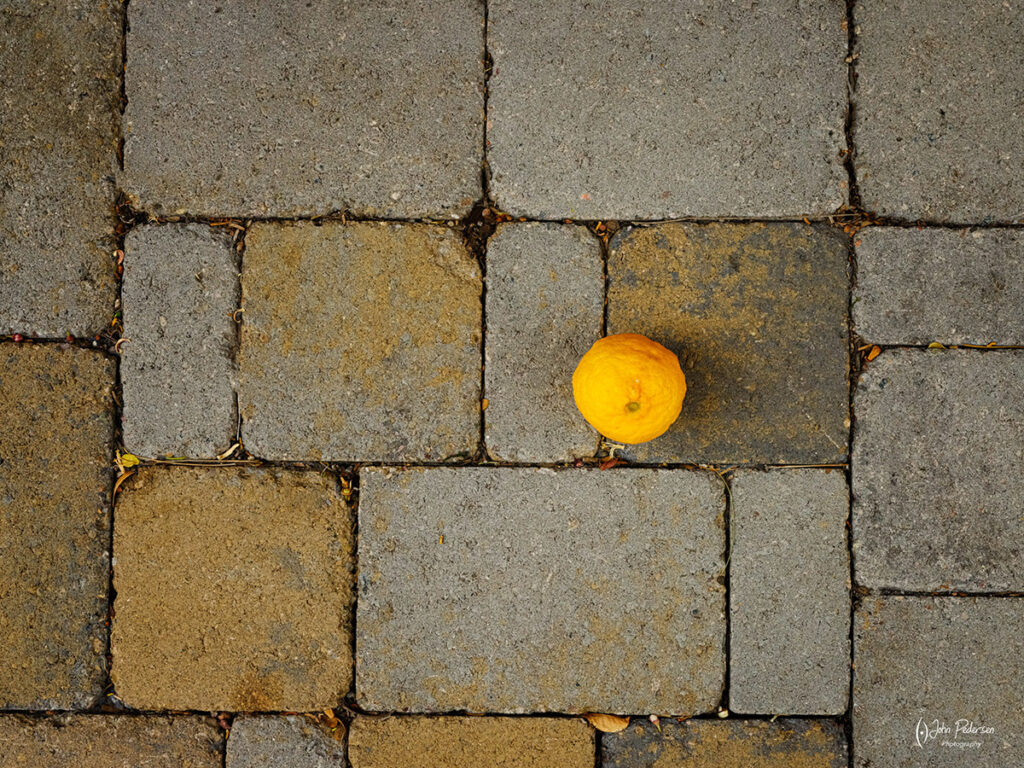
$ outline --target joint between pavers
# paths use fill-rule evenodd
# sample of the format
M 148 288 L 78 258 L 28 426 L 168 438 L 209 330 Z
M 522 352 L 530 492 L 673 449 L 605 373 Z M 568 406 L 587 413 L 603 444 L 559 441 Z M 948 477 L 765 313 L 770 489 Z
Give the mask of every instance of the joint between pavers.
M 351 635 L 349 639 L 349 647 L 351 662 L 351 680 L 349 688 L 340 698 L 338 706 L 342 711 L 342 718 L 348 726 L 355 715 L 359 714 L 356 710 L 356 676 L 359 575 L 359 513 L 358 515 L 360 486 L 359 463 L 345 467 L 337 466 L 327 469 L 335 476 L 336 490 L 350 514 L 351 526 L 351 539 L 354 553 L 352 570 L 349 574 L 352 588 L 349 619 L 351 626 Z
M 854 745 L 852 716 L 854 703 L 855 631 L 855 617 L 857 604 L 854 560 L 856 554 L 853 547 L 853 497 L 851 472 L 856 424 L 854 405 L 856 389 L 864 360 L 858 352 L 859 341 L 854 324 L 854 295 L 857 283 L 857 232 L 864 227 L 880 223 L 878 217 L 864 212 L 856 172 L 856 143 L 854 134 L 855 96 L 857 76 L 856 65 L 856 27 L 854 19 L 854 7 L 856 0 L 847 0 L 846 7 L 848 77 L 847 82 L 847 108 L 844 125 L 844 133 L 846 144 L 844 163 L 848 178 L 848 191 L 850 206 L 864 218 L 847 231 L 848 273 L 848 303 L 846 316 L 848 355 L 847 462 L 844 472 L 847 495 L 847 512 L 845 531 L 848 565 L 848 640 L 849 656 L 846 709 L 842 721 L 849 768 L 854 767 Z
M 236 714 L 222 714 L 216 718 L 218 727 L 224 731 L 219 745 L 221 762 L 221 768 L 228 768 L 227 753 L 227 749 L 228 739 L 236 718 Z
M 856 48 L 857 43 L 854 16 L 854 7 L 856 0 L 847 0 L 845 21 L 847 34 L 847 107 L 844 123 L 844 135 L 846 146 L 843 156 L 843 162 L 847 173 L 849 202 L 852 209 L 858 211 L 863 210 L 861 197 L 856 174 L 855 157 L 856 153 L 854 135 L 853 131 L 855 106 L 855 95 L 857 77 L 856 64 L 857 59 Z
M 238 303 L 232 318 L 234 325 L 234 336 L 232 340 L 231 361 L 234 371 L 233 394 L 233 401 L 235 416 L 235 429 L 234 444 L 230 450 L 237 450 L 244 453 L 244 446 L 242 440 L 242 423 L 240 393 L 240 360 L 242 333 L 242 326 L 244 322 L 242 273 L 244 264 L 245 240 L 248 231 L 249 221 L 241 223 L 242 230 L 235 230 L 234 251 Z
M 488 157 L 489 148 L 488 131 L 490 84 L 490 79 L 493 71 L 494 61 L 489 49 L 489 0 L 483 0 L 483 20 L 482 63 L 483 68 L 482 87 L 483 113 L 481 164 L 481 186 L 483 200 L 491 202 L 490 186 L 491 175 Z
M 860 336 L 855 336 L 856 341 L 860 342 L 854 351 L 863 354 L 868 351 L 864 348 L 878 347 L 882 352 L 900 350 L 915 350 L 939 353 L 943 351 L 954 350 L 969 350 L 975 352 L 993 352 L 1024 349 L 1024 345 L 1013 345 L 945 343 L 940 340 L 936 340 L 926 344 L 894 344 L 880 343 L 874 344 Z M 857 375 L 863 373 L 864 364 L 858 366 Z
M 726 548 L 724 564 L 722 575 L 724 591 L 724 629 L 723 656 L 725 663 L 723 678 L 722 696 L 719 705 L 719 711 L 728 713 L 731 704 L 730 695 L 732 660 L 731 634 L 732 628 L 731 605 L 732 601 L 731 584 L 732 555 L 734 542 L 733 525 L 733 509 L 732 480 L 731 469 L 717 473 L 722 480 L 725 497 L 725 501 L 723 513 L 726 538 Z
M 423 217 L 387 217 L 358 214 L 347 208 L 327 211 L 323 213 L 298 216 L 265 216 L 233 213 L 213 214 L 184 213 L 168 215 L 157 215 L 143 209 L 135 208 L 120 190 L 117 204 L 121 223 L 128 216 L 132 226 L 142 223 L 157 224 L 223 224 L 234 222 L 283 224 L 340 222 L 397 223 L 443 226 L 463 229 L 481 215 L 495 225 L 506 222 L 529 223 L 552 223 L 585 226 L 602 239 L 625 227 L 652 227 L 671 223 L 692 224 L 760 224 L 764 223 L 821 224 L 837 227 L 849 232 L 872 226 L 912 229 L 1024 229 L 1024 219 L 1017 221 L 964 221 L 960 222 L 880 216 L 856 206 L 845 206 L 829 214 L 799 215 L 780 217 L 756 217 L 700 216 L 657 219 L 568 218 L 515 216 L 501 210 L 491 198 L 489 190 L 489 168 L 485 159 L 481 172 L 485 185 L 484 194 L 465 216 L 451 218 Z
M 886 597 L 931 598 L 941 599 L 946 598 L 995 598 L 1018 599 L 1024 597 L 1024 592 L 1014 591 L 978 591 L 944 590 L 931 591 L 921 590 L 903 590 L 892 588 L 872 588 L 855 583 L 854 590 L 858 602 L 871 598 Z
M 362 468 L 380 468 L 408 470 L 441 468 L 526 469 L 548 469 L 558 471 L 593 470 L 601 471 L 670 470 L 711 472 L 722 477 L 736 470 L 772 471 L 816 469 L 847 470 L 849 463 L 829 464 L 735 464 L 721 465 L 685 463 L 646 463 L 630 462 L 601 470 L 600 465 L 608 458 L 604 456 L 588 457 L 560 462 L 516 462 L 474 458 L 455 461 L 416 461 L 412 462 L 373 460 L 327 461 L 311 459 L 279 460 L 264 459 L 248 453 L 244 449 L 240 457 L 222 459 L 172 459 L 160 457 L 140 457 L 139 467 L 166 466 L 179 466 L 217 468 L 246 466 L 258 469 L 279 469 L 289 471 L 341 473 L 354 478 Z
M 32 720 L 47 721 L 58 715 L 77 715 L 118 718 L 177 717 L 202 717 L 221 716 L 231 721 L 240 716 L 262 716 L 271 717 L 299 715 L 320 715 L 321 711 L 299 712 L 292 710 L 218 710 L 212 714 L 209 710 L 180 709 L 137 709 L 120 705 L 75 709 L 2 709 L 3 716 L 17 716 Z M 512 719 L 540 719 L 575 720 L 583 718 L 586 713 L 548 712 L 479 712 L 467 710 L 453 710 L 442 712 L 405 712 L 365 710 L 346 702 L 335 707 L 335 715 L 347 722 L 358 716 L 376 717 L 381 716 L 419 717 L 437 719 L 456 717 L 498 717 Z M 696 714 L 687 718 L 664 716 L 648 712 L 623 714 L 623 717 L 646 720 L 652 715 L 657 715 L 663 719 L 676 721 L 697 720 L 719 721 L 724 719 L 772 722 L 777 719 L 790 718 L 813 721 L 844 721 L 847 715 L 785 714 L 745 714 L 721 718 L 716 711 Z
M 0 335 L 0 344 L 27 345 L 49 345 L 71 347 L 97 352 L 106 356 L 114 358 L 119 356 L 112 346 L 104 346 L 101 342 L 101 338 L 88 339 L 76 337 L 39 337 L 23 336 L 19 334 L 12 335 Z
M 122 0 L 121 6 L 121 64 L 119 78 L 119 112 L 117 146 L 117 156 L 120 173 L 124 173 L 124 152 L 125 144 L 124 117 L 128 103 L 126 82 L 127 78 L 127 37 L 129 29 L 129 22 L 128 7 L 131 0 Z
M 849 368 L 848 387 L 848 461 L 844 471 L 847 493 L 847 515 L 845 527 L 846 544 L 848 556 L 849 577 L 849 667 L 846 711 L 844 715 L 843 728 L 847 746 L 848 767 L 853 768 L 854 764 L 853 752 L 854 747 L 852 715 L 853 709 L 853 675 L 855 663 L 855 617 L 857 602 L 855 591 L 855 568 L 854 561 L 856 554 L 853 547 L 853 524 L 852 461 L 856 423 L 854 408 L 855 394 L 864 360 L 858 352 L 858 340 L 854 325 L 854 294 L 857 278 L 856 245 L 856 234 L 852 233 L 848 240 L 849 266 L 849 285 L 847 319 L 847 332 Z M 847 17 L 852 50 L 854 33 L 852 23 L 853 0 L 849 0 Z M 851 180 L 851 200 L 854 193 L 855 176 L 851 158 L 848 168 Z M 851 78 L 853 66 L 851 62 Z
M 484 406 L 486 395 L 487 298 L 487 245 L 499 222 L 487 196 L 487 190 L 485 185 L 483 197 L 475 203 L 469 216 L 460 222 L 461 233 L 468 252 L 477 263 L 480 271 L 480 315 L 479 364 L 478 443 L 474 460 L 484 461 L 488 460 L 486 441 L 486 412 Z M 483 181 L 486 185 L 486 169 L 482 169 Z

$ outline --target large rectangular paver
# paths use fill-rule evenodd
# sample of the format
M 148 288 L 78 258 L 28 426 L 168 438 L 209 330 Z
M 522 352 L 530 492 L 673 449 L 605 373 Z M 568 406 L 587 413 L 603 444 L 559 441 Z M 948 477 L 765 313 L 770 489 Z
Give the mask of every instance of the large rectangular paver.
M 828 720 L 779 719 L 771 721 L 729 719 L 724 721 L 706 720 L 690 720 L 682 723 L 663 719 L 657 726 L 637 719 L 625 730 L 619 733 L 602 735 L 600 768 L 846 768 L 848 761 L 844 733 L 837 722 Z
M 487 316 L 485 390 L 488 406 L 485 413 L 487 448 L 492 459 L 528 462 L 556 462 L 595 453 L 598 436 L 580 416 L 573 402 L 571 379 L 576 364 L 601 334 L 604 299 L 603 265 L 599 241 L 584 228 L 553 224 L 502 224 L 487 245 Z
M 1024 538 L 1022 450 L 1024 443 L 1024 351 L 928 350 L 892 350 L 871 361 L 857 387 L 854 405 L 857 421 L 852 459 L 852 529 L 856 582 L 869 587 L 919 591 L 955 590 L 970 591 L 1024 590 Z
M 849 421 L 848 348 L 848 256 L 846 239 L 831 228 L 778 223 L 691 225 L 673 223 L 625 229 L 612 240 L 609 260 L 608 333 L 642 333 L 677 353 L 687 380 L 687 392 L 679 418 L 664 436 L 629 451 L 640 461 L 703 463 L 834 463 L 846 460 Z
M 126 449 L 142 456 L 183 456 L 212 458 L 233 444 L 237 428 L 235 401 L 235 355 L 237 327 L 232 315 L 239 305 L 239 274 L 235 251 L 228 232 L 195 224 L 171 225 L 134 228 L 126 238 L 122 299 L 124 334 L 129 340 L 122 349 L 120 370 L 123 394 L 122 428 Z
M 57 3 L 35 2 L 4 3 L 0 8 L 0 173 L 0 335 L 17 333 L 46 337 L 87 336 L 108 328 L 117 292 L 114 257 L 114 209 L 120 113 L 121 4 L 88 0 L 63 0 Z
M 960 0 L 862 0 L 854 5 L 856 28 L 856 86 L 854 91 L 853 134 L 857 180 L 865 209 L 909 220 L 921 219 L 962 223 L 1019 220 L 1024 218 L 1024 170 L 1019 159 L 1024 153 L 1024 122 L 1020 106 L 1024 101 L 1024 48 L 1018 43 L 1024 32 L 1024 9 L 1019 4 L 993 0 L 965 3 Z
M 721 700 L 724 670 L 724 488 L 714 474 L 690 471 L 439 468 L 412 470 L 367 469 L 361 472 L 356 692 L 361 708 L 374 711 L 569 712 L 655 712 L 680 715 L 708 711 Z
M 116 610 L 111 639 L 112 677 L 118 697 L 134 708 L 216 711 L 312 711 L 335 705 L 348 691 L 352 676 L 351 629 L 353 538 L 351 518 L 331 475 L 270 470 L 173 467 L 142 471 L 126 484 L 118 500 L 114 545 Z
M 482 322 L 480 269 L 456 232 L 443 226 L 375 223 L 285 225 L 266 223 L 253 225 L 247 234 L 242 276 L 243 318 L 240 357 L 240 405 L 243 443 L 260 458 L 283 460 L 319 459 L 345 461 L 441 459 L 474 453 L 479 445 Z
M 1024 752 L 1024 715 L 1020 693 L 1024 688 L 1024 600 L 1017 598 L 957 598 L 867 597 L 855 615 L 853 708 L 852 712 L 854 765 L 858 768 L 901 768 L 905 766 L 1019 768 Z
M 165 214 L 188 212 L 201 215 L 303 216 L 345 209 L 364 215 L 390 218 L 465 215 L 480 196 L 483 143 L 484 7 L 475 0 L 398 0 L 385 9 L 374 3 L 339 3 L 322 0 L 286 5 L 268 0 L 233 0 L 196 7 L 173 0 L 150 0 L 129 7 L 125 129 L 125 186 L 132 201 L 144 210 Z
M 880 344 L 927 344 L 935 340 L 946 343 L 1024 345 L 1024 231 L 1011 229 L 954 230 L 939 228 L 921 230 L 892 227 L 870 227 L 857 234 L 857 277 L 853 307 L 856 332 L 866 340 Z
M 151 768 L 221 768 L 223 739 L 214 719 L 194 716 L 173 716 L 65 715 L 43 718 L 30 718 L 12 715 L 0 715 L 0 743 L 3 747 L 3 765 L 30 768 Z
M 493 196 L 500 207 L 516 215 L 550 219 L 663 219 L 684 216 L 791 217 L 832 212 L 846 201 L 847 183 L 842 163 L 847 86 L 845 6 L 836 0 L 817 0 L 783 7 L 718 1 L 697 6 L 677 0 L 592 8 L 581 0 L 557 3 L 540 0 L 494 0 L 488 4 L 488 48 L 494 63 L 488 90 L 488 156 Z
M 64 709 L 89 707 L 101 695 L 105 679 L 109 567 L 110 496 L 113 482 L 114 398 L 115 361 L 96 351 L 50 345 L 20 345 L 0 344 L 0 400 L 5 409 L 0 435 L 0 639 L 0 709 Z
M 594 768 L 594 732 L 584 721 L 572 719 L 491 717 L 399 717 L 375 718 L 360 716 L 353 721 L 348 741 L 349 759 L 353 768 L 395 768 L 399 766 L 429 766 L 433 768 L 478 768 L 482 766 L 499 766 L 503 768 Z
M 840 715 L 847 709 L 850 669 L 850 574 L 846 527 L 849 510 L 849 497 L 845 477 L 842 471 L 808 469 L 765 472 L 738 471 L 731 482 L 730 629 L 730 664 L 729 709 L 748 714 Z
M 334 733 L 305 716 L 247 715 L 236 718 L 232 724 L 227 744 L 224 768 L 346 768 L 344 726 Z

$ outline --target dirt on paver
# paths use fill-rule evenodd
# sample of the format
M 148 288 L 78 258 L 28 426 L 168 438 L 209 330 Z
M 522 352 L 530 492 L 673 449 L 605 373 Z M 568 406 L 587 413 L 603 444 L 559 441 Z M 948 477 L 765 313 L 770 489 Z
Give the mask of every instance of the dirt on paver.
M 656 726 L 649 723 L 637 722 L 621 733 L 605 735 L 602 740 L 601 768 L 741 768 L 845 768 L 848 764 L 844 734 L 834 722 L 783 718 L 775 721 L 711 720 L 692 720 L 682 723 L 667 721 Z
M 120 114 L 121 10 L 118 3 L 89 0 L 61 0 L 57 2 L 5 2 L 0 8 L 0 153 L 0 335 L 19 333 L 62 339 L 68 332 L 82 338 L 103 331 L 113 316 L 117 294 L 114 252 L 114 208 Z
M 240 403 L 243 443 L 259 457 L 282 460 L 375 461 L 441 460 L 456 454 L 474 454 L 480 441 L 481 271 L 455 230 L 438 225 L 332 222 L 321 225 L 255 224 L 247 234 L 242 276 L 243 320 L 240 354 Z
M 0 717 L 0 743 L 3 747 L 3 765 L 30 768 L 190 768 L 221 768 L 224 738 L 215 721 L 210 717 L 182 716 L 59 715 L 49 719 L 16 716 Z
M 352 724 L 349 739 L 349 758 L 352 768 L 394 768 L 398 766 L 428 765 L 432 768 L 476 768 L 481 765 L 496 768 L 592 768 L 594 764 L 594 733 L 583 720 L 542 718 L 394 717 L 379 718 L 359 717 Z
M 126 484 L 119 499 L 114 543 L 116 610 L 111 639 L 112 677 L 118 695 L 128 706 L 146 710 L 311 711 L 332 706 L 352 682 L 351 615 L 354 544 L 349 510 L 338 493 L 333 476 L 270 470 L 160 467 L 143 469 Z
M 811 464 L 841 463 L 846 460 L 849 423 L 847 325 L 849 275 L 846 239 L 828 227 L 781 223 L 732 224 L 691 224 L 672 223 L 624 229 L 611 240 L 608 267 L 608 333 L 637 332 L 648 336 L 679 355 L 689 385 L 680 418 L 662 438 L 630 449 L 627 453 L 644 462 Z
M 115 361 L 101 352 L 53 345 L 7 346 L 0 347 L 0 399 L 6 411 L 0 433 L 0 639 L 0 708 L 89 708 L 101 694 L 106 677 L 110 504 L 113 477 L 114 397 Z

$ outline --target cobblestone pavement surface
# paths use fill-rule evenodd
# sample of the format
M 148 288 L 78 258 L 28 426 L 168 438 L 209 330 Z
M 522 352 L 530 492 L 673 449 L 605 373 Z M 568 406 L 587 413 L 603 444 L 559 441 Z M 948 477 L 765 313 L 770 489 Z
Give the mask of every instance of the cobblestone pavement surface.
M 131 0 L 0 0 L 0 700 L 0 765 L 49 767 L 550 768 L 1019 768 L 1024 762 L 1024 81 L 1024 6 L 1014 0 L 803 0 L 796 2 L 409 0 L 379 3 Z M 641 332 L 678 354 L 689 385 L 681 416 L 665 435 L 639 446 L 609 443 L 581 418 L 572 401 L 571 371 L 598 337 Z

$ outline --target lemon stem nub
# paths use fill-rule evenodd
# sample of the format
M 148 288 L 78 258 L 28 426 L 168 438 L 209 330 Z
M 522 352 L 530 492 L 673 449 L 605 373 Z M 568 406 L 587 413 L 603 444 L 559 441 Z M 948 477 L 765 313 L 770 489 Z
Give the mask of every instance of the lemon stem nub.
M 635 412 L 641 408 L 640 403 L 635 401 L 627 403 L 626 407 L 627 411 L 631 412 Z

